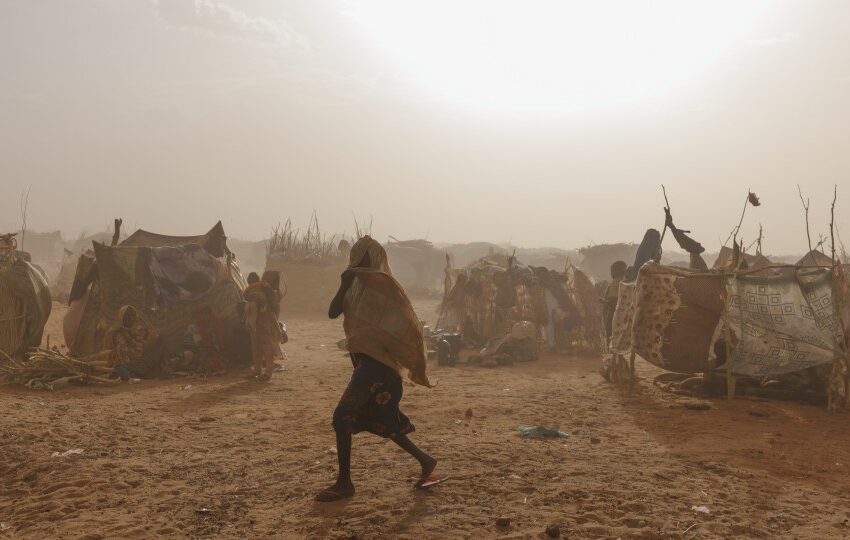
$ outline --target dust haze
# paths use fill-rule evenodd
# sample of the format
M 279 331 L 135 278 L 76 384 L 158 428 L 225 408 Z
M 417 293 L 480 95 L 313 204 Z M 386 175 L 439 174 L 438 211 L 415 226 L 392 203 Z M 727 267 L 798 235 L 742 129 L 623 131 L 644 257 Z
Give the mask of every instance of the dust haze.
M 470 106 L 446 80 L 421 83 L 431 72 L 395 53 L 409 44 L 389 42 L 395 34 L 368 30 L 387 23 L 356 2 L 198 2 L 175 0 L 44 4 L 15 0 L 0 3 L 0 138 L 0 230 L 20 228 L 19 195 L 30 185 L 29 229 L 37 231 L 61 230 L 66 238 L 107 230 L 116 216 L 130 227 L 167 232 L 202 231 L 221 218 L 232 238 L 265 239 L 274 225 L 289 218 L 304 228 L 314 210 L 328 233 L 352 233 L 354 217 L 373 220 L 376 238 L 425 238 L 438 243 L 485 241 L 531 247 L 575 248 L 594 243 L 637 242 L 645 228 L 662 226 L 660 183 L 667 187 L 676 217 L 711 250 L 717 251 L 736 222 L 742 193 L 751 188 L 766 202 L 743 227 L 744 240 L 755 240 L 760 222 L 765 228 L 764 250 L 772 255 L 803 254 L 807 249 L 796 186 L 800 183 L 818 213 L 828 210 L 833 184 L 842 185 L 850 167 L 845 159 L 850 107 L 850 6 L 843 2 L 718 3 L 715 12 L 732 17 L 749 9 L 746 27 L 729 30 L 716 17 L 709 22 L 725 42 L 681 45 L 712 53 L 671 85 L 641 94 L 643 99 L 582 104 L 580 92 L 542 112 L 534 104 L 548 96 L 504 94 L 505 83 L 480 66 L 486 61 L 499 66 L 499 58 L 451 55 L 446 44 L 420 45 L 460 65 L 448 74 L 477 72 L 487 110 Z M 505 56 L 503 68 L 541 79 L 527 87 L 561 83 L 567 90 L 595 77 L 616 87 L 644 88 L 644 80 L 614 80 L 604 72 L 620 72 L 609 54 L 590 67 L 576 59 L 558 35 L 532 42 L 531 30 L 553 7 L 544 2 L 527 9 L 511 29 L 510 4 L 469 5 L 492 15 L 514 44 L 495 49 Z M 588 37 L 586 57 L 617 36 L 603 26 Z M 438 25 L 455 12 L 438 2 L 423 23 Z M 404 7 L 395 15 L 403 28 L 422 15 Z M 811 224 L 818 234 L 827 234 L 827 222 L 820 218 Z M 510 115 L 492 111 L 502 103 Z M 660 32 L 651 26 L 635 32 Z

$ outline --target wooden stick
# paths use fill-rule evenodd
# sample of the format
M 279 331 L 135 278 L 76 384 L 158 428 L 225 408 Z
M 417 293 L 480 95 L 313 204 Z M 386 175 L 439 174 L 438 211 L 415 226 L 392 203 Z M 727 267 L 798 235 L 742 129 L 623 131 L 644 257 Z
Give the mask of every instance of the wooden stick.
M 745 199 L 745 203 L 743 208 L 741 217 L 738 224 L 732 231 L 724 244 L 724 246 L 728 243 L 730 239 L 736 239 L 737 235 L 740 230 L 746 211 L 747 207 L 749 203 L 749 199 L 750 189 L 747 189 L 748 194 Z
M 810 231 L 809 224 L 809 215 L 810 199 L 804 199 L 799 185 L 798 183 L 798 193 L 805 212 L 805 217 L 808 246 L 809 252 L 812 252 L 812 247 Z
M 836 263 L 835 235 L 834 232 L 834 216 L 835 208 L 837 197 L 837 183 L 834 187 L 834 197 L 831 206 L 830 234 L 831 240 L 831 257 L 834 265 Z
M 660 240 L 653 258 L 656 262 L 660 262 L 661 247 L 667 230 L 666 213 L 665 215 L 665 222 L 662 231 Z M 665 201 L 665 209 L 668 213 L 670 210 L 670 205 L 667 197 L 665 185 L 661 184 L 662 190 Z

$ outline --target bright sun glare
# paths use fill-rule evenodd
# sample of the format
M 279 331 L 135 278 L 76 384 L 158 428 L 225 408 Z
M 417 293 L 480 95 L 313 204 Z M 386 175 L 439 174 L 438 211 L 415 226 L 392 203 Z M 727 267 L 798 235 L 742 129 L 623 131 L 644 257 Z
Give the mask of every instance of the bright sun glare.
M 689 1 L 521 0 L 431 0 L 414 2 L 402 0 L 353 0 L 346 3 L 351 20 L 384 50 L 407 81 L 442 101 L 482 112 L 512 114 L 561 113 L 605 109 L 645 101 L 674 91 L 705 70 L 744 38 L 765 14 L 768 2 L 740 0 Z

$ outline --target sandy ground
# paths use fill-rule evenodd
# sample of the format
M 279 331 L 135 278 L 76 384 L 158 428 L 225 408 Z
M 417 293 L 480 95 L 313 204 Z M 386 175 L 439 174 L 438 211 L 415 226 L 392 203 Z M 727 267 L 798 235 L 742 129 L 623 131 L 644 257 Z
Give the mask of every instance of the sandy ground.
M 418 427 L 412 439 L 440 460 L 437 470 L 454 478 L 428 492 L 412 491 L 416 463 L 393 444 L 366 433 L 354 439 L 353 478 L 358 490 L 354 499 L 328 505 L 313 502 L 314 493 L 333 482 L 337 465 L 329 416 L 350 374 L 350 362 L 333 344 L 342 334 L 340 322 L 302 315 L 289 319 L 288 370 L 262 385 L 235 373 L 207 380 L 183 379 L 39 392 L 0 386 L 0 537 L 21 538 L 179 537 L 186 536 L 328 538 L 542 538 L 547 525 L 558 524 L 563 535 L 572 538 L 850 538 L 850 438 L 847 415 L 830 415 L 818 407 L 780 402 L 716 399 L 707 412 L 684 409 L 685 398 L 664 393 L 644 379 L 630 396 L 596 375 L 597 359 L 550 355 L 535 363 L 497 369 L 432 367 L 433 390 L 406 386 L 402 407 Z M 556 425 L 572 434 L 566 440 L 522 441 L 515 428 L 521 425 Z M 435 301 L 417 302 L 421 317 L 433 321 Z M 56 308 L 49 332 L 55 344 L 61 307 Z M 639 374 L 650 378 L 659 372 L 643 363 Z M 50 457 L 72 449 L 83 449 L 81 454 Z M 693 506 L 705 506 L 709 513 L 694 512 Z

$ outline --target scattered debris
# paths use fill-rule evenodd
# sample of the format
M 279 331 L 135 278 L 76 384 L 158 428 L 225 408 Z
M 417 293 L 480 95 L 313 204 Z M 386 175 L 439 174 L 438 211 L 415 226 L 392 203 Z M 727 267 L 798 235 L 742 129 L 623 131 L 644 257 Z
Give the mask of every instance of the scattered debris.
M 710 510 L 705 506 L 692 506 L 692 510 L 697 513 L 710 514 Z
M 559 538 L 561 534 L 559 525 L 555 524 L 551 524 L 547 526 L 545 531 L 546 535 L 551 538 Z
M 208 515 L 212 513 L 212 510 L 206 507 L 200 507 L 194 511 L 198 514 L 204 515 Z
M 209 416 L 203 416 L 199 418 L 199 422 L 213 422 L 217 420 L 216 418 Z
M 32 389 L 56 390 L 64 387 L 71 383 L 82 384 L 91 384 L 95 383 L 112 384 L 118 381 L 106 378 L 114 370 L 106 366 L 106 354 L 100 353 L 82 358 L 77 358 L 64 353 L 55 347 L 50 349 L 44 348 L 33 349 L 25 360 L 14 359 L 3 354 L 6 360 L 0 367 L 0 378 L 8 382 L 25 386 Z
M 558 430 L 557 425 L 551 428 L 547 428 L 540 426 L 529 427 L 527 426 L 519 426 L 518 429 L 521 438 L 528 439 L 562 438 L 566 438 L 570 436 L 569 434 Z
M 83 449 L 79 448 L 72 449 L 62 452 L 54 451 L 51 455 L 51 457 L 67 457 L 71 455 L 83 454 Z
M 496 525 L 500 527 L 509 527 L 511 523 L 511 519 L 507 517 L 500 517 L 495 520 Z
M 769 414 L 756 411 L 749 411 L 749 415 L 755 416 L 758 417 L 762 417 L 764 418 L 769 417 Z

